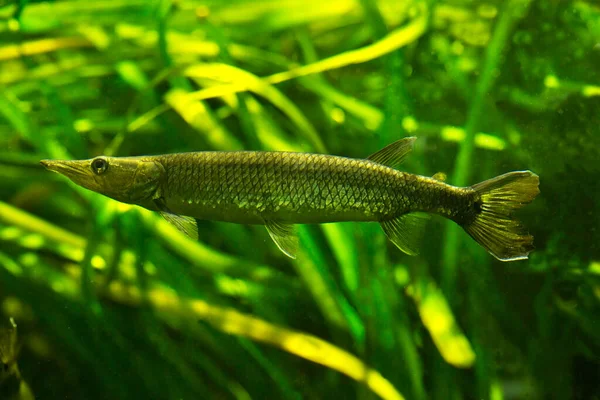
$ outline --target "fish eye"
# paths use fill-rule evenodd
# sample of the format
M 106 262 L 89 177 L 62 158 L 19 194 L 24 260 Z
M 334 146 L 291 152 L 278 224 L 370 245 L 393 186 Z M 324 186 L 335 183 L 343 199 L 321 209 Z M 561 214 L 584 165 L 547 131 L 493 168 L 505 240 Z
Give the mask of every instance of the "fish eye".
M 102 174 L 103 173 L 108 169 L 108 161 L 104 158 L 100 157 L 95 159 L 91 162 L 91 168 L 94 173 L 98 175 Z

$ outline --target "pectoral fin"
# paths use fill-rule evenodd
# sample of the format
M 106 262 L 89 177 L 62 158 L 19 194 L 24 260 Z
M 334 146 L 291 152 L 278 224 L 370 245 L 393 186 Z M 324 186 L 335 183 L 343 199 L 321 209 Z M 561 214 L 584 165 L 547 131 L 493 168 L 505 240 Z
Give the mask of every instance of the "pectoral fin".
M 160 213 L 166 220 L 172 224 L 179 230 L 194 240 L 198 240 L 198 228 L 197 223 L 195 219 L 191 217 L 178 215 L 170 211 L 162 199 L 155 199 L 154 201 Z
M 295 259 L 296 257 L 298 246 L 298 237 L 294 227 L 295 225 L 282 223 L 275 221 L 269 221 L 265 220 L 265 226 L 270 236 L 281 251 L 289 257 Z
M 405 214 L 397 218 L 380 222 L 383 229 L 390 241 L 396 245 L 402 251 L 409 255 L 419 255 L 419 247 L 424 231 L 425 226 L 430 217 L 429 215 L 421 213 L 412 213 L 410 214 Z

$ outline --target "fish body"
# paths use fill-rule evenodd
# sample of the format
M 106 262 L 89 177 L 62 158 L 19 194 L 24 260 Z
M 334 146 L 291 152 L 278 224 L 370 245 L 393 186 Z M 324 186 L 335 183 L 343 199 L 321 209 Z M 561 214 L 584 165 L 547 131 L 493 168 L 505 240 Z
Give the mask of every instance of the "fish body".
M 457 209 L 458 203 L 470 201 L 465 191 L 430 178 L 404 173 L 373 161 L 317 154 L 276 152 L 241 152 L 201 152 L 159 156 L 151 159 L 163 165 L 167 172 L 160 189 L 168 208 L 175 213 L 203 219 L 249 224 L 262 224 L 269 220 L 292 224 L 305 224 L 350 221 L 381 221 L 414 211 L 422 211 L 449 215 L 446 211 Z
M 366 159 L 357 159 L 328 155 L 305 153 L 246 151 L 228 152 L 199 152 L 137 157 L 98 157 L 94 159 L 69 161 L 43 160 L 43 165 L 70 178 L 77 184 L 120 201 L 138 205 L 159 212 L 182 231 L 193 237 L 197 235 L 196 219 L 251 224 L 264 224 L 274 241 L 285 254 L 295 258 L 297 239 L 293 226 L 299 224 L 351 221 L 375 221 L 381 224 L 386 234 L 395 245 L 408 254 L 418 254 L 418 240 L 426 220 L 421 213 L 439 214 L 458 223 L 486 249 L 500 260 L 525 259 L 532 248 L 532 239 L 510 215 L 513 210 L 532 200 L 538 193 L 538 176 L 528 171 L 513 172 L 470 187 L 462 188 L 449 185 L 438 179 L 401 172 L 394 168 L 405 158 L 412 148 L 415 138 L 405 138 L 390 145 Z

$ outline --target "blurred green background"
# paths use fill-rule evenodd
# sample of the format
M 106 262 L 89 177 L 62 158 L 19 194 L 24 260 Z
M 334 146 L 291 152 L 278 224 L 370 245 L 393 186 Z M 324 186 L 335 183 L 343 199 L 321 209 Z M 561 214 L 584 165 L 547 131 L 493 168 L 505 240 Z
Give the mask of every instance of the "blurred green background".
M 27 400 L 26 384 L 38 399 L 523 399 L 600 399 L 600 189 L 600 7 L 596 1 L 512 0 L 207 0 L 0 1 L 0 302 L 2 337 L 15 337 L 9 318 L 18 326 L 17 343 L 0 339 L 0 398 Z M 419 257 L 407 257 L 390 244 L 377 224 L 353 223 L 304 226 L 300 228 L 301 253 L 295 262 L 280 254 L 263 227 L 207 222 L 200 226 L 200 242 L 190 241 L 157 215 L 83 190 L 37 164 L 41 158 L 80 159 L 102 154 L 121 156 L 189 151 L 248 149 L 310 151 L 363 158 L 387 144 L 410 134 L 420 138 L 403 169 L 422 175 L 446 172 L 449 184 L 469 185 L 512 170 L 530 169 L 541 176 L 541 195 L 519 214 L 535 237 L 536 250 L 527 261 L 500 263 L 473 242 L 461 229 L 438 217 L 431 220 Z

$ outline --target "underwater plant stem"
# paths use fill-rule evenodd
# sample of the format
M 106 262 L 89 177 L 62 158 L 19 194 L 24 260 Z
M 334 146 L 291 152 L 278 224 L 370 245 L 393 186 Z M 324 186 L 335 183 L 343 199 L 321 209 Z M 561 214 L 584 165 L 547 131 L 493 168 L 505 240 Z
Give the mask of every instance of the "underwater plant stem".
M 261 150 L 261 145 L 247 105 L 248 99 L 251 95 L 247 93 L 240 93 L 236 95 L 238 102 L 238 113 L 242 129 L 246 140 L 247 150 Z M 228 37 L 227 37 L 219 26 L 208 23 L 205 26 L 210 35 L 214 37 L 215 41 L 219 48 L 219 58 L 226 63 L 230 65 L 235 65 L 235 61 L 229 51 L 232 45 Z
M 403 75 L 405 64 L 403 50 L 401 47 L 383 56 L 381 60 L 384 66 L 384 74 L 386 82 L 390 82 L 386 91 L 385 106 L 385 115 L 384 124 L 378 129 L 379 139 L 377 147 L 380 148 L 403 135 L 404 129 L 402 125 L 402 121 L 410 112 L 408 105 L 408 95 Z M 376 39 L 380 40 L 388 34 L 388 29 L 376 1 L 372 0 L 361 0 L 360 2 L 365 12 L 367 19 Z
M 476 86 L 474 96 L 470 104 L 465 130 L 465 137 L 461 144 L 458 156 L 455 163 L 453 184 L 457 186 L 465 186 L 469 180 L 473 162 L 474 138 L 482 117 L 486 98 L 492 88 L 499 73 L 498 69 L 502 61 L 502 57 L 509 41 L 509 37 L 518 21 L 524 14 L 531 0 L 513 0 L 507 2 L 497 22 L 489 45 L 486 52 L 481 74 Z M 447 297 L 452 299 L 455 291 L 458 255 L 458 249 L 460 245 L 460 229 L 455 223 L 446 223 L 445 242 L 443 254 L 444 266 L 442 270 L 442 286 Z
M 156 7 L 157 26 L 158 38 L 158 48 L 160 56 L 165 67 L 168 67 L 173 64 L 171 58 L 168 52 L 167 33 L 167 29 L 166 25 L 169 12 L 171 8 L 171 0 L 160 0 Z
M 370 289 L 368 293 L 363 293 L 367 306 L 363 305 L 362 310 L 368 328 L 365 353 L 375 359 L 382 351 L 399 355 L 407 364 L 409 373 L 396 372 L 390 379 L 410 393 L 411 398 L 418 399 L 426 398 L 422 382 L 422 372 L 414 344 L 407 334 L 409 330 L 406 319 L 401 317 L 399 322 L 394 315 L 398 310 L 401 316 L 408 310 L 395 307 L 404 306 L 393 294 L 394 288 L 389 286 L 389 273 L 385 243 L 368 235 L 375 257 L 370 257 L 368 263 L 378 267 L 363 272 L 363 280 Z M 401 121 L 410 114 L 408 96 L 403 75 L 405 62 L 402 46 L 380 57 L 385 82 L 389 82 L 385 94 L 384 110 L 382 122 L 377 127 L 377 140 L 372 143 L 380 148 L 404 135 L 405 131 Z M 359 0 L 363 9 L 374 40 L 381 40 L 390 34 L 376 0 Z M 380 359 L 378 364 L 388 370 L 394 370 L 393 365 Z M 380 271 L 377 275 L 372 271 Z M 420 5 L 425 7 L 425 2 Z
M 324 316 L 330 324 L 344 330 L 349 331 L 356 343 L 361 343 L 364 339 L 364 327 L 361 320 L 337 286 L 334 280 L 323 266 L 327 264 L 316 239 L 306 227 L 299 227 L 298 232 L 301 241 L 306 251 L 300 254 L 299 260 L 293 264 L 295 268 L 312 294 L 316 303 Z
M 173 4 L 172 0 L 159 0 L 156 6 L 157 29 L 158 37 L 158 50 L 163 64 L 166 69 L 170 68 L 173 64 L 173 61 L 169 53 L 167 37 L 167 25 L 170 14 L 172 10 Z M 168 78 L 170 85 L 175 88 L 191 90 L 191 85 L 184 77 L 178 76 L 173 76 Z
M 354 300 L 359 285 L 358 268 L 358 264 L 355 251 L 354 238 L 339 224 L 323 224 L 321 228 L 333 252 L 340 270 L 340 274 L 352 300 Z M 297 34 L 297 39 L 306 63 L 313 63 L 318 61 L 318 55 L 314 45 L 305 29 L 301 29 Z M 327 80 L 320 74 L 316 74 L 312 76 L 300 78 L 302 84 L 312 84 L 319 87 L 327 85 Z M 322 95 L 320 102 L 322 106 L 323 112 L 327 113 L 333 106 L 333 102 Z

